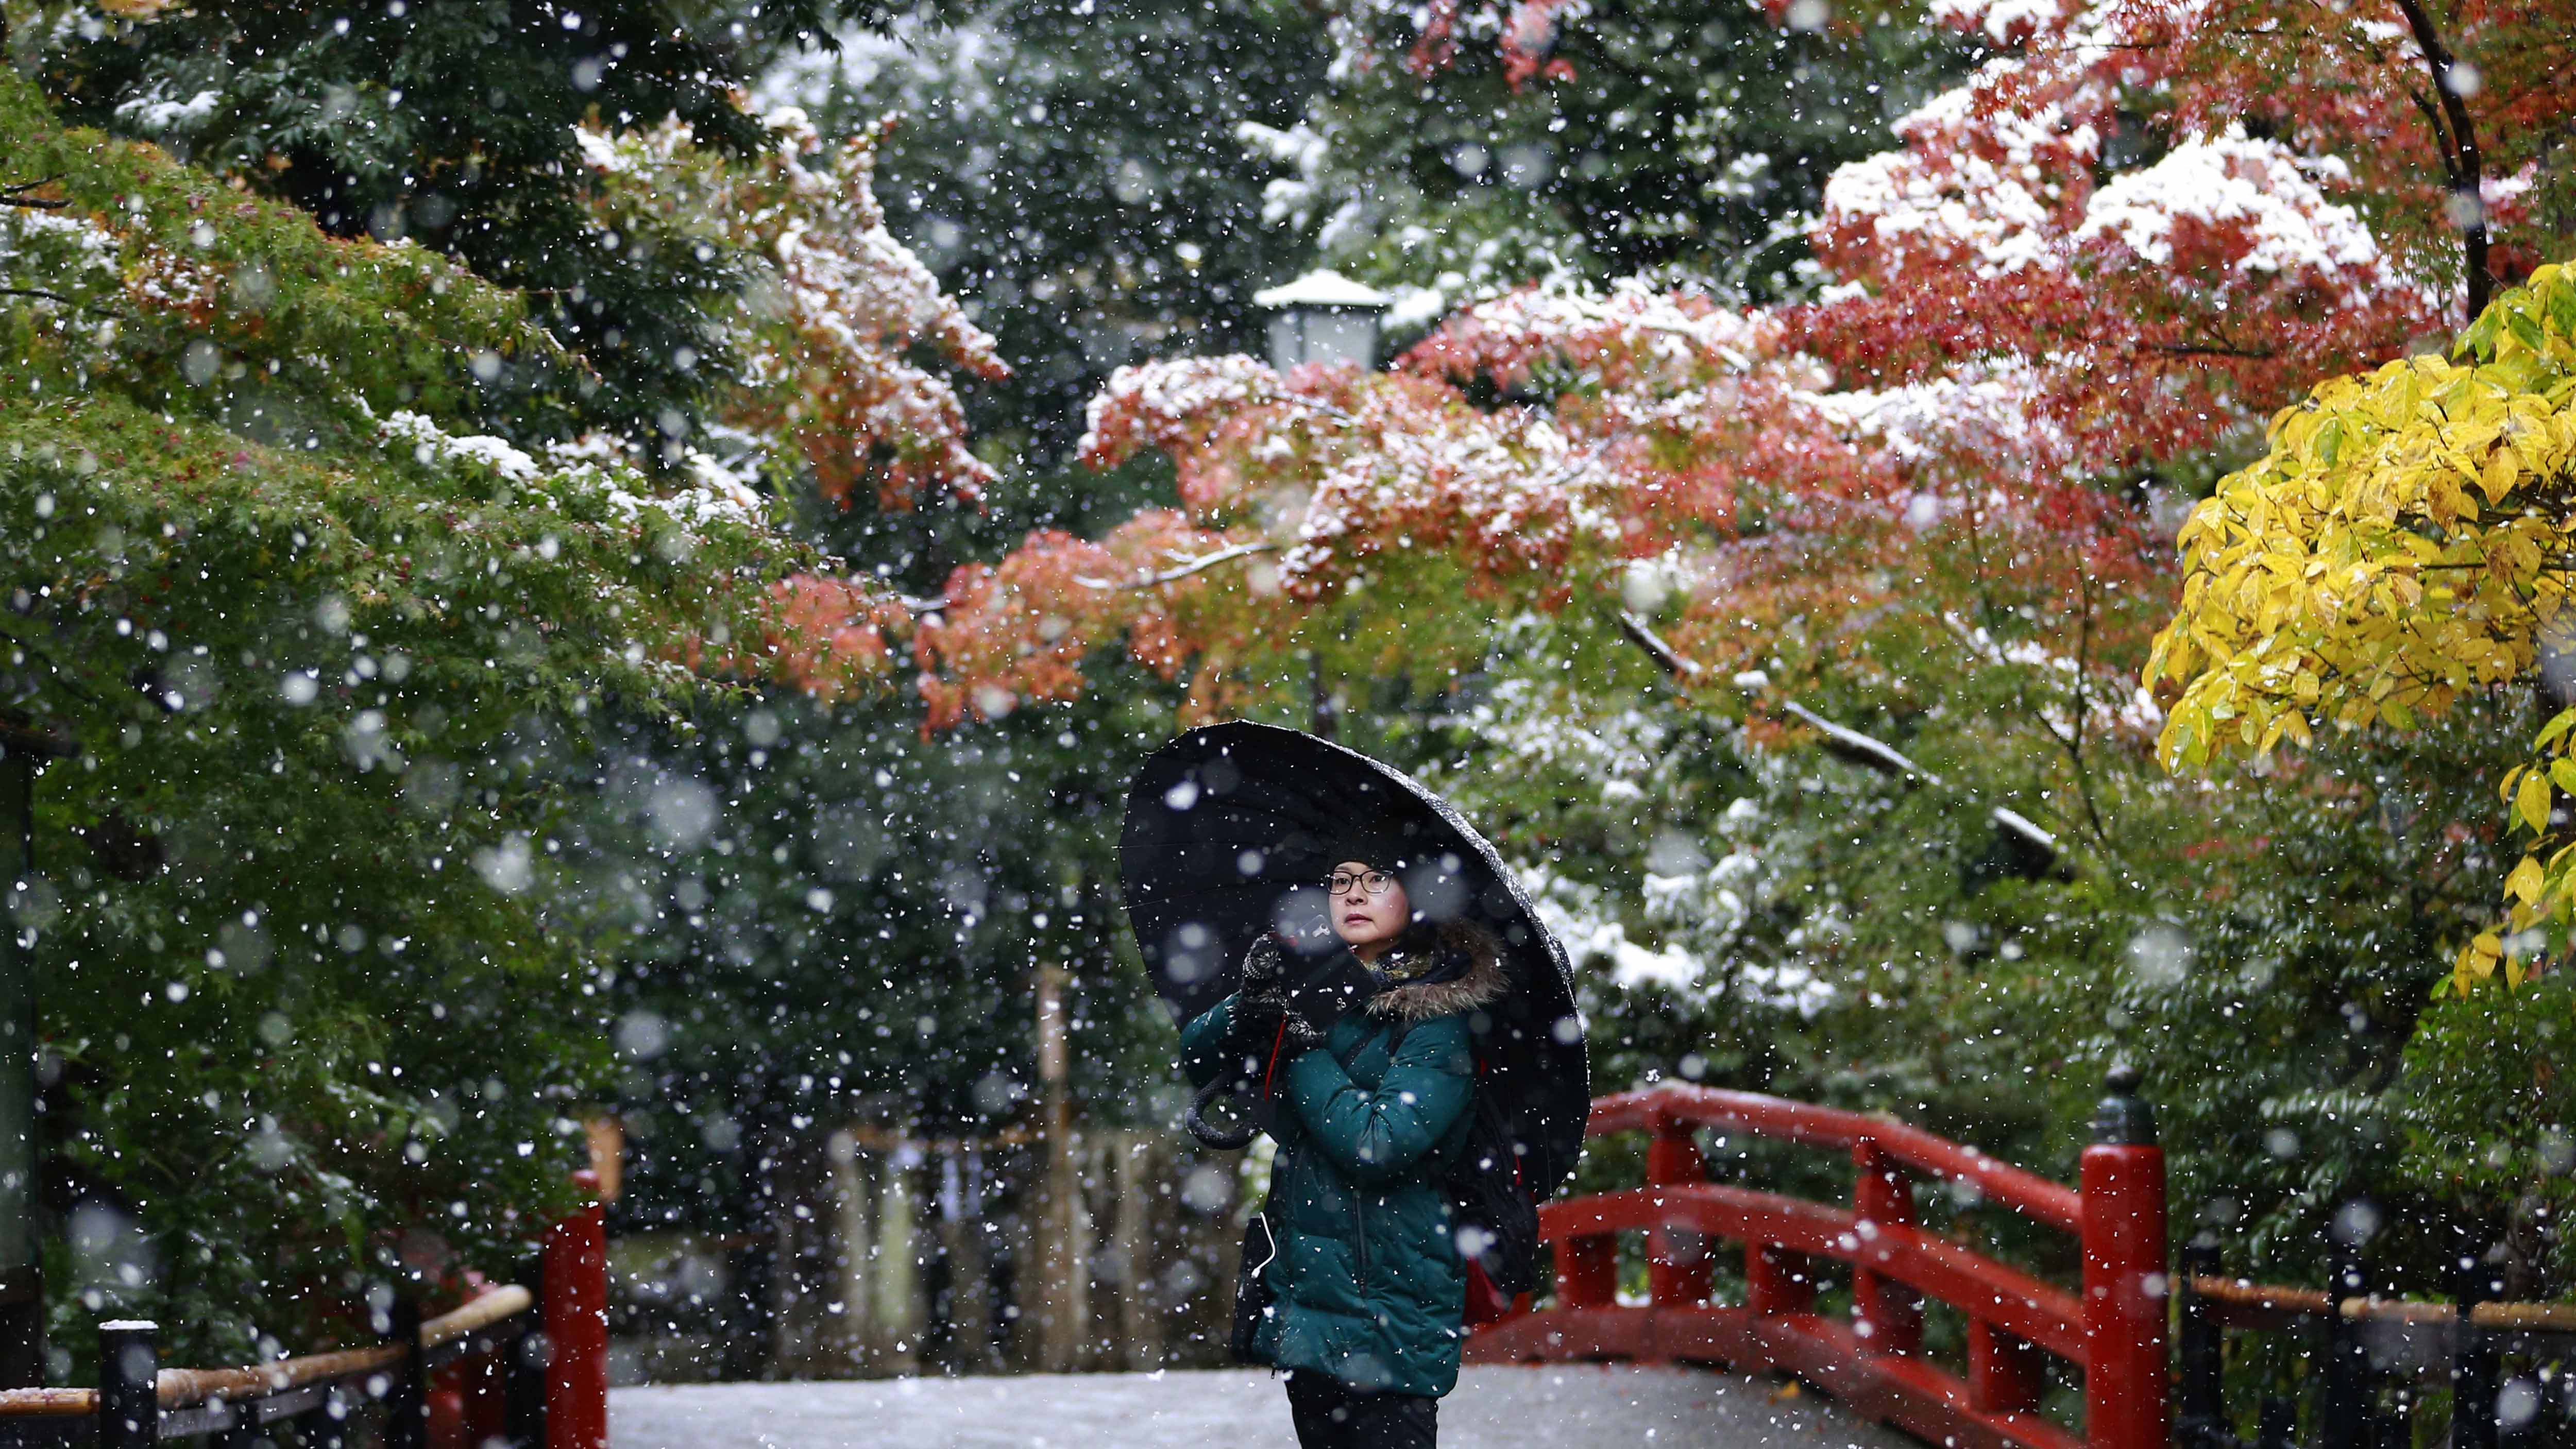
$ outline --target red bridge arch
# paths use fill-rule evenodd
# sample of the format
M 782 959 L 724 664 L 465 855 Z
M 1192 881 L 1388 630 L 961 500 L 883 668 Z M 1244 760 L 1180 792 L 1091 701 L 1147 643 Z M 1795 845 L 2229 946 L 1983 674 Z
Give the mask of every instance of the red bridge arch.
M 1593 1104 L 1587 1134 L 1650 1133 L 1646 1185 L 1543 1205 L 1540 1237 L 1555 1246 L 1555 1303 L 1477 1327 L 1465 1348 L 1470 1363 L 1604 1359 L 1713 1362 L 1795 1374 L 1867 1414 L 1954 1449 L 2162 1449 L 2169 1441 L 2165 1169 L 2146 1109 L 2130 1095 L 2135 1075 L 2117 1071 L 2081 1164 L 2081 1188 L 2069 1188 L 1901 1122 L 1757 1094 L 1695 1087 L 1658 1088 L 1601 1098 Z M 1974 1185 L 1987 1201 L 2077 1237 L 2082 1245 L 2082 1289 L 2074 1293 L 1917 1226 L 1906 1177 L 1917 1173 Z M 1709 1182 L 1694 1133 L 1705 1126 L 1848 1152 L 1856 1170 L 1853 1201 L 1843 1206 Z M 1968 1374 L 1964 1381 L 1921 1356 L 1921 1295 L 1955 1305 L 1968 1319 Z M 2038 1412 L 2043 1352 L 2072 1363 L 2085 1380 L 2085 1432 L 2074 1436 Z M 1648 1235 L 1648 1303 L 1617 1302 L 1617 1237 L 1624 1230 Z M 1742 1244 L 1748 1301 L 1738 1307 L 1711 1301 L 1711 1255 L 1693 1244 Z M 1853 1310 L 1849 1320 L 1816 1313 L 1814 1259 L 1850 1264 Z

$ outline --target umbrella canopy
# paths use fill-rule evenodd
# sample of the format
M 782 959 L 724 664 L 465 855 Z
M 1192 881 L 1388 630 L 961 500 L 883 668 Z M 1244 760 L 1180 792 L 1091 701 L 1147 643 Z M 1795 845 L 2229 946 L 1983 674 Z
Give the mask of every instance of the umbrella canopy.
M 1485 928 L 1500 944 L 1510 993 L 1472 1017 L 1486 1089 L 1504 1109 L 1537 1194 L 1544 1199 L 1572 1172 L 1589 1108 L 1588 1063 L 1567 958 L 1490 844 L 1448 804 L 1402 771 L 1297 730 L 1231 721 L 1189 731 L 1156 753 L 1140 770 L 1127 796 L 1121 850 L 1124 893 L 1133 928 L 1157 990 L 1178 1020 L 1188 1021 L 1234 989 L 1244 953 L 1264 933 L 1319 954 L 1336 948 L 1322 882 L 1354 836 L 1386 843 L 1410 861 L 1403 880 L 1415 910 L 1437 921 L 1463 919 Z

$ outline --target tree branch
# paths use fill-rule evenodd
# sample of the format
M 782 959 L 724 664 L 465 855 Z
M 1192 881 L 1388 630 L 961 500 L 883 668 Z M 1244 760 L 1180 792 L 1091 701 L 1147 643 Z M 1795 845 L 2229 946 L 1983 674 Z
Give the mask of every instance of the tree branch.
M 1927 783 L 1955 798 L 1963 798 L 1944 778 L 1918 765 L 1895 747 L 1861 732 L 1832 722 L 1794 700 L 1780 699 L 1777 711 L 1818 732 L 1825 750 L 1836 757 L 1906 783 Z M 1988 822 L 2000 835 L 2009 836 L 2041 859 L 2040 873 L 2066 873 L 2072 871 L 2052 833 L 2005 806 L 1988 810 Z M 1623 633 L 1673 676 L 1688 681 L 1703 681 L 1710 673 L 1707 667 L 1678 654 L 1635 614 L 1623 610 L 1616 616 Z
M 1697 680 L 1704 673 L 1703 666 L 1678 654 L 1634 613 L 1622 609 L 1615 618 L 1624 634 L 1670 675 L 1689 680 Z
M 2490 300 L 2491 282 L 2488 272 L 2488 234 L 2482 199 L 2482 159 L 2473 121 L 2457 88 L 2457 60 L 2446 47 L 2419 0 L 2395 0 L 2407 20 L 2435 84 L 2438 101 L 2450 135 L 2435 138 L 2444 145 L 2449 180 L 2463 234 L 2469 320 L 2474 321 Z
M 0 186 L 0 204 L 32 209 L 60 210 L 69 207 L 69 201 L 37 198 L 25 194 L 61 180 L 58 174 L 33 181 Z
M 2245 347 L 2223 344 L 2178 343 L 2148 343 L 2148 350 L 2169 356 L 2207 356 L 2254 360 L 2267 360 L 2277 355 L 2272 349 Z
M 1174 567 L 1122 583 L 1077 576 L 1075 582 L 1085 587 L 1097 589 L 1139 589 L 1177 582 L 1217 565 L 1244 557 L 1275 551 L 1281 546 L 1274 542 L 1255 542 L 1236 545 L 1184 561 Z
M 1355 424 L 1357 420 L 1355 415 L 1335 405 L 1298 394 L 1284 394 L 1281 400 L 1292 405 L 1299 406 L 1328 417 L 1347 425 Z
M 2095 799 L 2084 754 L 2084 748 L 2090 710 L 2087 682 L 2094 611 L 2094 602 L 2090 575 L 2083 575 L 2082 604 L 2074 674 L 2074 707 L 2072 714 L 2071 738 L 2066 745 L 2079 798 L 2097 843 L 2107 848 L 2110 841 Z

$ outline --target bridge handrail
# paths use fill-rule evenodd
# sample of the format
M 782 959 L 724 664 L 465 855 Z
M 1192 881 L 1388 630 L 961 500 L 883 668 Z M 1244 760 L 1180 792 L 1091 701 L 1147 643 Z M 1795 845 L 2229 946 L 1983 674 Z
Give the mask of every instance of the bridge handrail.
M 1476 1327 L 1466 1347 L 1474 1361 L 1618 1358 L 1715 1362 L 1794 1373 L 1872 1416 L 1958 1449 L 2166 1449 L 2171 1425 L 2165 1175 L 2151 1114 L 2135 1094 L 2136 1074 L 2116 1068 L 2081 1161 L 2080 1188 L 2066 1187 L 1901 1121 L 1754 1093 L 1695 1086 L 1663 1086 L 1606 1096 L 1592 1104 L 1586 1135 L 1647 1132 L 1645 1185 L 1544 1204 L 1538 1237 L 1555 1248 L 1555 1302 Z M 1922 1227 L 1906 1177 L 1920 1173 L 1972 1186 L 1983 1199 L 2075 1236 L 2081 1249 L 2082 1290 L 2071 1292 Z M 1856 1175 L 1849 1204 L 1824 1203 L 1712 1181 L 1697 1132 L 1706 1127 L 1848 1151 Z M 1922 1357 L 1925 1297 L 1948 1303 L 1967 1318 L 1967 1375 L 1963 1380 Z M 2068 1361 L 2083 1373 L 2086 1428 L 2079 1437 L 2042 1415 L 2044 1353 Z M 1742 1244 L 1745 1302 L 1716 1301 L 1710 1247 L 1720 1240 Z M 1816 1262 L 1850 1264 L 1850 1319 L 1819 1313 Z M 1621 1293 L 1619 1236 L 1633 1231 L 1646 1235 L 1646 1301 Z
M 1586 1135 L 1597 1136 L 1623 1130 L 1653 1130 L 1667 1121 L 1728 1128 L 1809 1145 L 1849 1149 L 1868 1142 L 1889 1159 L 1948 1180 L 1972 1184 L 1988 1199 L 2071 1234 L 2081 1234 L 2081 1198 L 2075 1190 L 1919 1128 L 1888 1118 L 1749 1092 L 1673 1084 L 1597 1098 L 1592 1107 Z
M 154 1394 L 162 1409 L 189 1407 L 215 1399 L 238 1401 L 282 1393 L 308 1385 L 366 1375 L 399 1363 L 406 1354 L 401 1344 L 381 1345 L 292 1357 L 258 1365 L 219 1369 L 164 1368 L 157 1371 Z M 504 1285 L 489 1290 L 452 1312 L 421 1324 L 419 1350 L 425 1354 L 496 1325 L 535 1306 L 535 1298 L 524 1286 Z M 83 1416 L 97 1413 L 99 1392 L 95 1387 L 0 1390 L 0 1416 Z
M 464 1359 L 498 1387 L 485 1407 L 498 1405 L 514 1442 L 543 1442 L 559 1449 L 607 1449 L 606 1265 L 602 1206 L 595 1199 L 546 1230 L 537 1263 L 543 1294 L 513 1283 L 489 1287 L 451 1312 L 424 1321 L 410 1299 L 396 1298 L 376 1324 L 383 1341 L 238 1368 L 161 1368 L 158 1363 L 159 1325 L 137 1320 L 101 1324 L 98 1386 L 0 1389 L 0 1444 L 79 1443 L 117 1449 L 252 1430 L 346 1410 L 336 1403 L 356 1380 L 385 1405 L 385 1442 L 392 1449 L 444 1449 L 486 1438 L 465 1422 L 464 1390 L 454 1385 L 434 1393 L 430 1375 L 462 1373 Z M 575 1187 L 596 1194 L 596 1174 L 574 1173 Z

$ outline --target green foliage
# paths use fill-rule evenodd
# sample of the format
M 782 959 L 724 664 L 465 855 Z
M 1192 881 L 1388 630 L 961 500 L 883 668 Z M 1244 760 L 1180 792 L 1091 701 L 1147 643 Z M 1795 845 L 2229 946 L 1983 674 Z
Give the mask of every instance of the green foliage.
M 2146 676 L 2181 688 L 2159 745 L 2171 768 L 2203 767 L 2216 755 L 2269 752 L 2277 742 L 2308 743 L 2318 728 L 2415 730 L 2464 698 L 2547 675 L 2553 639 L 2568 626 L 2565 505 L 2576 452 L 2576 280 L 2554 265 L 2497 298 L 2461 337 L 2455 356 L 2394 361 L 2365 376 L 2332 378 L 2273 422 L 2269 454 L 2226 479 L 2194 512 L 2180 539 L 2188 572 L 2176 617 L 2159 636 Z M 2576 915 L 2576 849 L 2553 824 L 2554 792 L 2576 786 L 2568 727 L 2576 715 L 2562 715 L 2539 733 L 2529 759 L 2498 782 L 2533 844 L 2504 882 L 2515 945 L 2484 931 L 2457 950 L 2453 986 L 2463 995 L 2502 968 L 2508 986 L 2520 985 L 2534 951 Z
M 588 215 L 576 123 L 593 115 L 614 126 L 650 125 L 676 113 L 708 146 L 744 153 L 760 144 L 758 126 L 731 101 L 751 59 L 724 31 L 721 12 L 701 27 L 683 7 L 652 0 L 564 9 L 531 3 L 438 0 L 338 9 L 247 1 L 174 7 L 117 7 L 125 18 L 69 9 L 23 31 L 24 58 L 73 121 L 160 141 L 200 166 L 295 204 L 335 237 L 412 238 L 535 300 L 535 318 L 562 347 L 510 372 L 481 425 L 520 438 L 559 436 L 574 422 L 642 435 L 685 430 L 726 349 L 699 304 L 739 279 L 731 254 L 646 232 L 612 234 Z
M 0 184 L 23 188 L 0 213 L 10 307 L 0 415 L 0 678 L 9 710 L 80 747 L 38 777 L 38 874 L 11 904 L 35 945 L 58 1205 L 73 1212 L 72 1256 L 53 1273 L 58 1341 L 77 1345 L 97 1316 L 142 1310 L 175 1324 L 174 1354 L 218 1362 L 255 1351 L 254 1330 L 311 1347 L 366 1277 L 410 1274 L 445 1292 L 465 1266 L 508 1275 L 565 1191 L 574 1107 L 605 1085 L 597 924 L 528 890 L 564 801 L 552 777 L 611 709 L 650 718 L 701 697 L 707 686 L 683 661 L 702 645 L 758 636 L 770 580 L 805 557 L 758 518 L 696 489 L 665 496 L 617 462 L 533 456 L 467 430 L 491 399 L 484 373 L 554 351 L 517 299 L 418 247 L 330 240 L 292 208 L 246 196 L 151 149 L 60 126 L 15 76 L 0 76 Z
M 2464 1203 L 2489 1223 L 2504 1223 L 2509 1261 L 2525 1270 L 2510 1289 L 2527 1294 L 2541 1282 L 2576 1282 L 2576 1240 L 2554 1226 L 2576 1210 L 2575 1076 L 2567 1070 L 2568 1038 L 2576 1029 L 2576 977 L 2561 971 L 2540 977 L 2518 993 L 2487 991 L 2433 1002 L 2406 1048 L 2404 1080 L 2393 1095 L 2393 1115 L 2402 1132 L 2396 1170 L 2413 1193 Z
M 2480 705 L 2415 738 L 2357 738 L 2306 762 L 2208 788 L 2176 786 L 2157 770 L 2142 729 L 2114 729 L 2070 752 L 2063 724 L 2078 709 L 2121 704 L 2109 678 L 2079 707 L 2067 671 L 2012 632 L 1981 648 L 1949 629 L 1908 630 L 1901 610 L 1874 621 L 1863 664 L 1847 660 L 1800 691 L 1816 710 L 1897 746 L 1924 771 L 1913 783 L 1750 731 L 1706 695 L 1675 696 L 1576 628 L 1522 626 L 1447 705 L 1415 701 L 1422 728 L 1384 727 L 1367 743 L 1420 767 L 1529 866 L 1579 964 L 1600 1090 L 1681 1078 L 1893 1113 L 2063 1180 L 2071 1180 L 2104 1069 L 2122 1059 L 2142 1067 L 2172 1164 L 2176 1233 L 2215 1233 L 2235 1270 L 2312 1283 L 2323 1271 L 2325 1227 L 2348 1199 L 2370 1196 L 2393 1228 L 2373 1250 L 2377 1270 L 2417 1292 L 2443 1293 L 2449 1245 L 2495 1230 L 2512 1197 L 2464 1192 L 2405 1145 L 2435 1122 L 2462 1130 L 2455 1155 L 2481 1159 L 2509 1136 L 2510 1177 L 2531 1187 L 2551 1160 L 2547 1129 L 2475 1129 L 2499 1095 L 2490 1085 L 2429 1071 L 2417 1025 L 2445 968 L 2438 947 L 2482 919 L 2501 817 L 2456 807 L 2491 800 L 2529 711 Z M 1841 1164 L 1735 1143 L 1729 1168 L 1830 1195 L 1844 1191 Z M 2061 1267 L 2062 1240 L 1985 1211 L 1960 1224 L 2030 1264 Z M 2003 851 L 1989 812 L 2016 808 L 2057 835 L 2062 875 Z M 1695 966 L 1622 956 L 1622 947 L 1688 954 Z M 2471 1021 L 2433 1025 L 2466 1057 Z
M 1516 80 L 1490 33 L 1464 30 L 1447 65 L 1426 77 L 1407 61 L 1417 43 L 1410 12 L 1351 6 L 1343 44 L 1365 46 L 1373 64 L 1343 64 L 1316 118 L 1325 158 L 1301 189 L 1307 227 L 1330 225 L 1325 252 L 1385 280 L 1457 289 L 1509 285 L 1567 268 L 1598 280 L 1672 267 L 1775 297 L 1805 284 L 1800 226 L 1835 168 L 1885 148 L 1891 123 L 1965 69 L 1962 47 L 1921 26 L 1868 20 L 1803 31 L 1779 25 L 1755 5 L 1723 10 L 1666 0 L 1625 0 L 1561 12 L 1545 57 L 1567 71 Z
M 912 702 L 827 709 L 790 696 L 724 709 L 689 741 L 642 738 L 613 770 L 603 813 L 587 817 L 567 853 L 560 891 L 614 900 L 637 931 L 618 970 L 619 1109 L 629 1123 L 636 1189 L 618 1208 L 628 1223 L 730 1229 L 756 1225 L 770 1175 L 758 1159 L 815 1122 L 862 1121 L 917 1136 L 990 1137 L 1023 1120 L 1036 1093 L 1032 969 L 1041 960 L 1068 968 L 1075 1093 L 1091 1121 L 1174 1123 L 1171 1030 L 1117 921 L 1115 841 L 1125 779 L 1157 743 L 1172 704 L 1135 710 L 1154 685 L 1112 672 L 1112 690 L 1065 708 L 1035 709 L 922 747 Z M 704 826 L 673 839 L 675 811 Z

